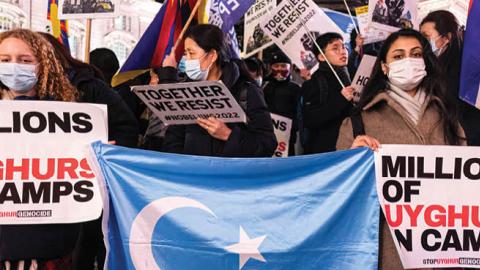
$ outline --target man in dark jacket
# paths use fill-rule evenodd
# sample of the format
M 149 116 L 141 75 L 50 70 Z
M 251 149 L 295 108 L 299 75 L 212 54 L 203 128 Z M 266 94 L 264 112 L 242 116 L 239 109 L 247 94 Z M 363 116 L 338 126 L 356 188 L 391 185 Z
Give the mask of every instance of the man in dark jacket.
M 286 55 L 279 51 L 280 52 L 273 53 L 270 60 L 270 74 L 267 78 L 267 81 L 263 88 L 264 97 L 270 112 L 279 115 L 289 118 L 293 121 L 289 144 L 289 156 L 295 155 L 294 146 L 296 140 L 297 122 L 296 120 L 298 104 L 301 94 L 301 88 L 295 83 L 291 81 L 291 60 Z
M 350 87 L 351 81 L 346 67 L 348 62 L 348 53 L 343 42 L 343 38 L 340 34 L 334 33 L 325 33 L 318 38 L 316 42 L 322 50 L 321 53 L 316 47 L 314 52 L 320 62 L 318 70 L 313 74 L 311 79 L 303 83 L 302 87 L 303 99 L 303 118 L 305 127 L 308 129 L 308 138 L 305 147 L 305 153 L 308 154 L 328 152 L 336 150 L 336 143 L 340 126 L 344 119 L 348 116 L 353 106 L 351 102 L 353 95 L 354 89 Z M 344 85 L 348 87 L 343 88 L 327 63 L 327 59 Z

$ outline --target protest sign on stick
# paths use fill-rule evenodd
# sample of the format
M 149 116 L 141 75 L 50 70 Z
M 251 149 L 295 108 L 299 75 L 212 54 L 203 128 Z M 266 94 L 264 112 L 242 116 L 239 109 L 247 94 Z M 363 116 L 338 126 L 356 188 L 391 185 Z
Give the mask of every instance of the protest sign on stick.
M 228 88 L 220 81 L 202 81 L 195 82 L 168 84 L 137 86 L 132 87 L 132 91 L 150 108 L 155 115 L 167 125 L 176 124 L 194 124 L 198 118 L 203 118 L 214 117 L 227 123 L 242 122 L 246 122 L 246 116 L 244 111 L 230 92 Z
M 355 8 L 356 15 L 359 27 L 360 32 L 364 40 L 364 45 L 373 43 L 385 40 L 391 32 L 386 31 L 382 31 L 375 28 L 371 27 L 369 17 L 368 9 L 368 5 Z
M 355 89 L 354 96 L 353 100 L 355 101 L 353 102 L 358 102 L 362 91 L 368 82 L 370 78 L 375 62 L 377 58 L 373 56 L 369 55 L 363 55 L 362 59 L 355 75 L 352 82 L 352 85 Z
M 261 21 L 260 26 L 265 33 L 269 35 L 282 51 L 291 59 L 294 64 L 300 68 L 305 68 L 309 70 L 313 73 L 318 67 L 318 62 L 316 57 L 312 51 L 315 46 L 314 42 L 317 37 L 324 33 L 329 32 L 344 33 L 312 0 L 290 0 L 283 1 L 267 16 Z
M 271 38 L 263 32 L 263 31 L 260 27 L 260 23 L 264 16 L 270 13 L 275 8 L 276 4 L 276 0 L 257 0 L 247 12 L 245 15 L 244 24 L 244 52 L 245 58 L 249 57 L 267 47 L 273 44 Z

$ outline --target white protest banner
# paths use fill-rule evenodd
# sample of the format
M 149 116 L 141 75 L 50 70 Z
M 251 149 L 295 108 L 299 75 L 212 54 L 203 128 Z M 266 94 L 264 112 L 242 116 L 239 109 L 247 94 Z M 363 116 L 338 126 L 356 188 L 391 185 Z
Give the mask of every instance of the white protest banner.
M 383 145 L 375 155 L 375 162 L 377 182 L 377 191 L 380 202 L 404 268 L 433 268 L 458 267 L 480 267 L 480 198 L 479 194 L 480 186 L 480 147 L 436 146 L 402 145 Z
M 361 34 L 364 39 L 364 45 L 365 45 L 385 40 L 389 36 L 390 32 L 378 30 L 370 26 L 370 20 L 368 10 L 368 5 L 367 5 L 355 8 L 355 10 L 359 27 Z
M 227 87 L 220 81 L 202 81 L 195 82 L 168 84 L 137 86 L 131 88 L 137 95 L 152 111 L 156 115 L 167 125 L 176 124 L 194 124 L 198 118 L 202 118 L 215 117 L 227 123 L 240 122 L 246 122 L 246 116 L 243 110 L 232 95 Z
M 379 30 L 391 32 L 395 32 L 401 28 L 406 27 L 418 29 L 417 15 L 418 11 L 417 8 L 418 0 L 410 0 L 406 1 L 402 0 L 369 0 L 369 4 L 368 7 L 370 26 Z
M 270 37 L 264 33 L 260 27 L 260 22 L 264 16 L 271 12 L 275 8 L 276 4 L 276 0 L 257 0 L 250 8 L 245 15 L 244 24 L 244 50 L 245 58 L 249 57 L 254 54 L 263 49 L 273 44 L 273 43 Z
M 376 57 L 364 54 L 363 56 L 359 66 L 355 75 L 352 82 L 352 87 L 354 87 L 355 91 L 353 94 L 354 96 L 353 98 L 354 102 L 358 102 L 359 99 L 362 91 L 364 87 L 368 82 L 370 78 L 377 57 Z
M 107 108 L 103 105 L 47 101 L 2 101 L 0 106 L 2 107 L 0 121 L 0 161 L 0 224 L 45 224 L 82 222 L 96 219 L 100 216 L 102 209 L 102 203 L 96 178 L 90 168 L 86 158 L 86 149 L 89 144 L 99 140 L 106 142 L 108 138 L 107 121 Z
M 270 36 L 275 43 L 292 61 L 298 68 L 305 68 L 309 70 L 313 73 L 318 67 L 318 62 L 316 57 L 312 51 L 315 45 L 311 37 L 315 39 L 323 33 L 329 32 L 344 33 L 312 0 L 285 0 L 280 3 L 275 10 L 263 19 L 260 25 L 263 31 Z M 310 33 L 306 32 L 308 28 Z
M 271 113 L 271 117 L 273 122 L 274 132 L 278 143 L 277 148 L 274 153 L 273 157 L 288 157 L 289 149 L 290 134 L 292 127 L 292 120 L 286 117 Z
M 58 11 L 58 15 L 59 19 L 74 19 L 97 18 L 110 18 L 117 17 L 119 13 L 120 5 L 120 0 L 59 0 Z

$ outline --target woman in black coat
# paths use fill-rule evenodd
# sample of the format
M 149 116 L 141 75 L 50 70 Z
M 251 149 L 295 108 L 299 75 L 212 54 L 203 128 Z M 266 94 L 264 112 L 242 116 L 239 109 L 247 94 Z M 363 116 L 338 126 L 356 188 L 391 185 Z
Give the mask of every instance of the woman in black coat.
M 247 124 L 232 123 L 225 124 L 221 120 L 211 117 L 207 119 L 198 119 L 197 124 L 189 125 L 172 125 L 167 130 L 162 151 L 177 153 L 195 155 L 227 157 L 271 157 L 277 144 L 273 130 L 272 121 L 264 100 L 259 89 L 248 74 L 242 62 L 236 61 L 229 61 L 226 57 L 223 32 L 217 27 L 212 25 L 198 25 L 190 28 L 185 37 L 186 69 L 186 73 L 190 81 L 212 80 L 212 81 L 221 80 L 228 88 L 247 114 Z M 165 60 L 162 68 L 158 71 L 160 83 L 169 83 L 178 81 L 176 66 L 175 55 L 171 54 Z

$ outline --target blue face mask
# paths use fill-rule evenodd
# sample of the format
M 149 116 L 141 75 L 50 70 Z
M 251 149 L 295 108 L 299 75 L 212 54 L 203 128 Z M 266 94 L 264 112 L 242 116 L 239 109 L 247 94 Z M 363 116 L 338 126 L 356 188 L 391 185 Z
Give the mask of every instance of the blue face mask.
M 431 46 L 433 52 L 437 57 L 440 53 L 440 47 L 439 49 L 436 45 L 436 40 L 441 36 L 436 36 L 438 37 L 429 40 L 429 42 Z
M 0 63 L 0 81 L 11 90 L 19 94 L 24 94 L 30 91 L 36 84 L 38 80 L 36 74 L 36 65 L 29 64 L 7 63 Z
M 207 79 L 210 66 L 205 70 L 201 70 L 200 60 L 208 54 L 205 54 L 205 55 L 198 59 L 185 60 L 185 72 L 188 77 L 192 80 L 197 81 L 203 81 Z
M 184 55 L 180 60 L 178 67 L 178 71 L 181 73 L 185 73 L 186 67 L 186 59 Z

